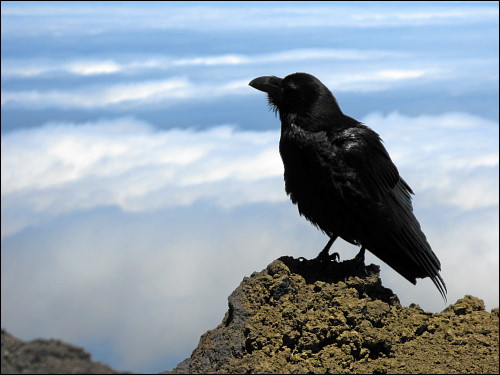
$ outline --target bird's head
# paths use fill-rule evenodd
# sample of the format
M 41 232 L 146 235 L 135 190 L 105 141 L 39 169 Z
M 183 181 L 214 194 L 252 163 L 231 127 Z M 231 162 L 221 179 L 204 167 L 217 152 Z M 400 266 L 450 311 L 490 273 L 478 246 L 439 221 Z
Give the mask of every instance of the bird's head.
M 270 106 L 275 110 L 279 111 L 281 116 L 293 114 L 296 115 L 311 114 L 321 109 L 325 113 L 334 113 L 341 114 L 340 109 L 330 90 L 320 81 L 312 75 L 305 73 L 295 73 L 282 78 L 274 76 L 263 76 L 254 79 L 248 84 L 256 89 L 267 93 Z

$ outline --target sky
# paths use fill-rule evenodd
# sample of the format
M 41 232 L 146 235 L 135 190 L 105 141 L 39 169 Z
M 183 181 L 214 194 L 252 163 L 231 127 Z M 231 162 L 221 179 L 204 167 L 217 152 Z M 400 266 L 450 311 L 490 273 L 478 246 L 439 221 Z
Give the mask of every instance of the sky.
M 483 299 L 488 310 L 499 306 L 499 135 L 498 86 L 499 4 L 493 2 L 13 2 L 1 2 L 1 326 L 23 340 L 54 337 L 84 347 L 96 359 L 122 371 L 157 372 L 168 370 L 190 355 L 202 333 L 219 325 L 227 309 L 227 298 L 243 279 L 283 255 L 315 257 L 328 238 L 301 217 L 284 192 L 283 169 L 278 150 L 280 121 L 269 108 L 264 94 L 247 86 L 251 79 L 264 75 L 284 76 L 296 72 L 311 72 L 331 89 L 344 112 L 378 132 L 405 181 L 414 189 L 413 210 L 440 261 L 450 304 L 468 293 Z M 414 302 L 430 312 L 440 312 L 447 306 L 430 280 L 422 279 L 414 286 L 369 253 L 365 262 L 380 264 L 383 285 L 394 290 L 405 307 Z M 339 239 L 333 246 L 343 260 L 352 258 L 359 249 Z

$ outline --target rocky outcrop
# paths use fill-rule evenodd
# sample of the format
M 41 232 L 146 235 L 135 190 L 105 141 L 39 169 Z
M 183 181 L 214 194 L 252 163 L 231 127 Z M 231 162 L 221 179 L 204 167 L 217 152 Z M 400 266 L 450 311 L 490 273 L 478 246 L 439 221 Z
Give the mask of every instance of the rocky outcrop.
M 423 311 L 417 304 L 402 308 L 396 295 L 381 284 L 378 265 L 363 266 L 357 259 L 341 262 L 316 262 L 282 256 L 262 271 L 245 278 L 240 285 L 229 297 L 229 308 L 220 325 L 202 336 L 197 347 L 189 358 L 167 373 L 415 373 L 499 373 L 498 308 L 488 313 L 479 297 L 466 296 L 439 313 L 434 314 Z M 1 373 L 118 373 L 107 366 L 91 360 L 91 356 L 81 348 L 55 340 L 35 340 L 25 343 L 2 330 Z
M 264 270 L 245 279 L 229 298 L 229 308 L 221 324 L 201 337 L 198 346 L 189 358 L 178 365 L 171 373 L 499 373 L 498 309 L 486 313 L 483 300 L 467 295 L 440 313 L 433 314 L 424 311 L 417 305 L 402 307 L 392 291 L 382 286 L 377 265 L 359 267 L 355 260 L 339 263 L 332 262 L 327 266 L 300 259 L 284 257 L 273 262 Z
M 42 374 L 109 374 L 118 373 L 102 363 L 92 361 L 90 354 L 86 352 L 81 348 L 65 343 L 59 340 L 49 339 L 50 340 L 39 339 L 28 342 L 24 342 L 11 335 L 2 329 L 1 334 L 1 374 L 19 374 L 23 373 Z

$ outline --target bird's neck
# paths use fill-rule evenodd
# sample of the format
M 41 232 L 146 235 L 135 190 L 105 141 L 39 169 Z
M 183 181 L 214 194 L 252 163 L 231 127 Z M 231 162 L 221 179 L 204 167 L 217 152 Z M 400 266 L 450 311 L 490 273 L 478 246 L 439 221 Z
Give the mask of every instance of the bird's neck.
M 348 127 L 352 124 L 350 117 L 346 116 L 339 110 L 337 111 L 325 111 L 301 113 L 291 112 L 280 113 L 281 127 L 281 132 L 288 130 L 292 124 L 310 132 L 317 132 L 326 131 Z

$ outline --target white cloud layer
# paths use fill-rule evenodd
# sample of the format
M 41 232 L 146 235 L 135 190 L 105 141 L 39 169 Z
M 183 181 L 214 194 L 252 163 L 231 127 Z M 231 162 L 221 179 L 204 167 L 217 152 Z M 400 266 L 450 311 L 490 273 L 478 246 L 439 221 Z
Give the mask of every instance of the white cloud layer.
M 93 109 L 110 108 L 121 106 L 128 109 L 132 106 L 137 106 L 160 103 L 165 107 L 169 107 L 180 101 L 195 100 L 212 100 L 216 98 L 231 97 L 237 95 L 256 95 L 248 87 L 248 83 L 253 77 L 247 77 L 224 82 L 201 83 L 182 77 L 174 77 L 170 79 L 142 81 L 127 81 L 104 85 L 83 86 L 68 90 L 58 89 L 49 90 L 3 91 L 1 101 L 2 107 L 39 109 L 51 108 L 66 109 Z M 379 91 L 395 87 L 408 80 L 425 79 L 431 81 L 443 79 L 438 69 L 395 69 L 389 70 L 383 69 L 368 71 L 353 75 L 344 75 L 340 74 L 325 76 L 325 83 L 336 87 L 338 92 L 354 91 L 358 92 Z M 90 71 L 98 68 L 89 67 Z
M 139 105 L 153 103 L 161 103 L 167 106 L 172 105 L 172 101 L 195 99 L 212 99 L 216 97 L 239 95 L 248 95 L 248 85 L 249 79 L 213 84 L 197 84 L 183 78 L 170 78 L 172 79 L 117 83 L 106 86 L 86 86 L 70 90 L 52 90 L 46 91 L 34 90 L 26 91 L 2 92 L 2 106 L 11 105 L 15 107 L 21 107 L 35 109 L 51 108 L 74 109 L 96 109 L 121 105 Z
M 187 205 L 201 199 L 211 199 L 223 206 L 262 201 L 277 201 L 285 199 L 279 190 L 269 188 L 282 173 L 282 165 L 276 150 L 279 134 L 275 132 L 237 131 L 227 125 L 203 131 L 182 130 L 158 131 L 147 124 L 130 118 L 123 118 L 117 120 L 86 124 L 49 124 L 43 127 L 6 134 L 2 138 L 2 207 L 9 219 L 2 221 L 2 236 L 23 228 L 22 220 L 34 220 L 40 215 L 59 215 L 78 210 L 104 206 L 115 205 L 126 211 L 154 210 L 179 205 Z M 20 215 L 21 222 L 13 219 Z
M 282 166 L 277 149 L 279 131 L 237 131 L 228 125 L 201 131 L 175 129 L 166 131 L 156 130 L 146 123 L 130 118 L 122 118 L 116 120 L 79 124 L 48 124 L 42 127 L 5 134 L 2 138 L 2 212 L 22 212 L 19 207 L 36 216 L 40 214 L 59 215 L 77 210 L 114 205 L 126 211 L 152 210 L 179 205 L 187 205 L 199 200 L 209 199 L 222 206 L 231 206 L 253 202 L 273 202 L 285 199 L 280 190 L 268 189 L 279 185 L 282 174 Z M 447 204 L 464 210 L 498 205 L 498 183 L 494 182 L 498 175 L 498 126 L 492 122 L 475 116 L 458 113 L 410 118 L 396 113 L 385 116 L 375 113 L 366 117 L 363 122 L 379 131 L 405 179 L 431 204 Z M 13 220 L 4 220 L 2 224 L 2 236 L 20 230 L 26 225 Z
M 278 63 L 323 60 L 372 60 L 406 57 L 404 53 L 398 52 L 371 50 L 339 49 L 295 49 L 272 53 L 251 55 L 243 54 L 232 54 L 186 57 L 186 58 L 163 56 L 148 56 L 138 59 L 118 61 L 114 59 L 91 59 L 67 61 L 53 60 L 36 60 L 2 59 L 2 66 L 1 73 L 4 78 L 23 77 L 29 78 L 57 73 L 67 73 L 82 76 L 100 75 L 121 73 L 126 74 L 135 74 L 139 72 L 146 72 L 152 70 L 165 70 L 182 67 L 201 66 L 221 66 L 244 65 L 273 64 Z
M 2 26 L 2 33 L 9 32 L 17 35 L 36 34 L 47 34 L 59 36 L 69 33 L 97 35 L 113 30 L 131 31 L 139 28 L 146 29 L 221 30 L 240 30 L 324 27 L 352 27 L 356 28 L 410 26 L 449 25 L 465 25 L 488 21 L 493 22 L 498 19 L 498 7 L 468 4 L 462 7 L 414 5 L 410 4 L 404 7 L 390 6 L 347 4 L 319 6 L 308 6 L 302 3 L 298 6 L 280 5 L 245 4 L 241 6 L 190 5 L 162 4 L 151 4 L 147 7 L 131 5 L 127 7 L 119 7 L 102 4 L 90 8 L 85 5 L 74 6 L 60 5 L 55 6 L 31 4 L 29 7 L 6 3 L 2 3 L 2 14 L 9 22 Z M 24 17 L 30 18 L 36 16 L 39 22 L 33 22 L 22 27 L 15 20 Z M 65 18 L 66 22 L 53 23 L 54 15 Z

